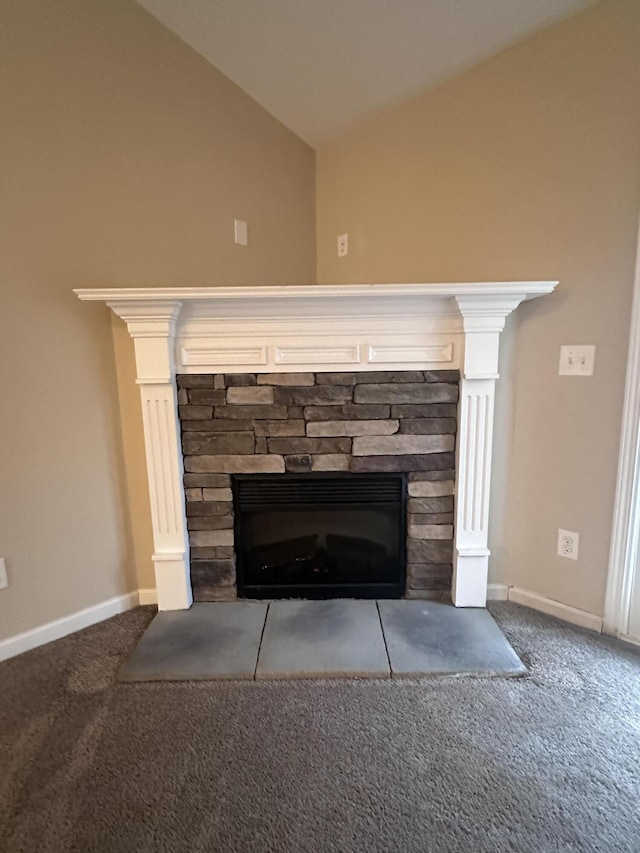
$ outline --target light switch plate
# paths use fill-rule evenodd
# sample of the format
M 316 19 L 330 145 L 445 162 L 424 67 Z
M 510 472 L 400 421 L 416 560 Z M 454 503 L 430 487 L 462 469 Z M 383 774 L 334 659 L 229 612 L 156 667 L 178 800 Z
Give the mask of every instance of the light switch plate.
M 584 376 L 592 376 L 594 372 L 595 358 L 595 345 L 563 345 L 560 349 L 559 369 L 558 371 L 559 375 Z

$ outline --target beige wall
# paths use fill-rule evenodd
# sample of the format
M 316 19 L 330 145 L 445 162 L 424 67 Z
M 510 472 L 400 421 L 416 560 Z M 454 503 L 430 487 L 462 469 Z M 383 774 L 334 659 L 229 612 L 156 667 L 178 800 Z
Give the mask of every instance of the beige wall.
M 314 152 L 130 0 L 4 0 L 0 12 L 2 131 L 0 135 L 0 328 L 2 401 L 0 407 L 0 555 L 7 559 L 11 586 L 0 594 L 0 639 L 154 581 L 150 568 L 150 536 L 139 415 L 130 343 L 119 323 L 112 328 L 108 308 L 80 303 L 71 292 L 73 287 L 98 286 L 305 283 L 315 277 Z M 249 221 L 250 246 L 244 249 L 232 244 L 233 217 Z M 123 382 L 119 402 L 115 375 Z
M 556 294 L 521 307 L 509 323 L 498 412 L 496 442 L 495 511 L 491 536 L 493 580 L 508 582 L 590 612 L 602 614 L 615 483 L 629 317 L 640 198 L 640 4 L 635 0 L 606 0 L 601 5 L 532 38 L 427 95 L 386 114 L 319 152 L 317 167 L 318 278 L 320 283 L 529 279 L 560 279 Z M 561 343 L 592 343 L 597 345 L 596 375 L 588 380 L 556 376 Z M 580 558 L 577 563 L 555 556 L 557 527 L 580 532 Z M 349 256 L 336 258 L 336 234 L 349 232 Z

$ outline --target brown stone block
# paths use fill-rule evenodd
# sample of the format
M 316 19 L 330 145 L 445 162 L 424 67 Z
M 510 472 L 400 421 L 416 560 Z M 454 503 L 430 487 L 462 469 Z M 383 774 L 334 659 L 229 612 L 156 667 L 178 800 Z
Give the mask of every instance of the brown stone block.
M 312 456 L 312 471 L 348 471 L 351 459 L 351 455 L 329 454 L 321 454 Z
M 255 445 L 255 454 L 264 454 L 268 453 L 268 446 L 266 437 L 261 436 L 256 438 Z
M 431 404 L 396 404 L 391 407 L 391 416 L 401 418 L 457 418 L 457 405 L 453 403 L 435 403 Z
M 387 419 L 378 419 L 376 420 L 358 420 L 316 421 L 308 423 L 306 429 L 307 435 L 312 437 L 329 436 L 352 436 L 375 435 L 392 435 L 397 433 L 400 424 L 399 420 Z
M 233 406 L 215 407 L 215 418 L 232 419 L 267 420 L 282 420 L 287 419 L 288 415 L 287 408 L 283 406 L 255 405 L 233 405 Z
M 216 546 L 206 547 L 192 546 L 190 550 L 191 561 L 206 560 L 228 560 L 234 557 L 234 548 L 231 546 Z
M 220 587 L 202 584 L 202 585 L 193 587 L 193 599 L 195 603 L 210 602 L 233 600 L 237 600 L 237 593 L 235 585 Z
M 308 372 L 306 373 L 275 373 L 259 374 L 257 380 L 259 385 L 286 386 L 313 386 L 315 383 L 314 373 Z
M 226 390 L 204 389 L 191 389 L 188 391 L 189 403 L 196 406 L 207 405 L 224 405 L 226 398 Z
M 428 563 L 437 563 L 441 564 L 451 562 L 453 558 L 453 542 L 442 540 L 426 540 L 422 541 L 409 539 L 407 543 L 407 570 L 409 574 L 412 572 L 412 566 L 417 563 L 421 564 Z
M 248 455 L 188 456 L 184 457 L 185 470 L 190 473 L 284 473 L 284 461 L 281 455 L 265 455 Z
M 194 588 L 206 586 L 228 586 L 235 583 L 235 565 L 232 559 L 225 560 L 192 560 L 190 566 L 192 583 Z
M 400 433 L 405 434 L 420 434 L 424 435 L 431 434 L 455 434 L 457 430 L 457 421 L 453 418 L 418 418 L 416 419 L 404 418 L 400 420 Z
M 215 434 L 192 432 L 187 432 L 182 435 L 182 446 L 184 455 L 193 455 L 236 454 L 240 455 L 254 453 L 255 436 L 250 432 L 243 432 L 233 433 L 227 432 Z
M 453 569 L 451 563 L 413 563 L 408 568 L 408 575 L 412 580 L 425 579 L 445 579 L 451 582 Z
M 185 488 L 193 487 L 212 488 L 224 488 L 230 486 L 230 476 L 226 474 L 184 474 L 184 484 Z
M 227 387 L 238 387 L 255 386 L 257 381 L 256 374 L 251 374 L 247 373 L 245 374 L 224 374 L 224 385 Z
M 188 405 L 189 401 L 187 389 L 179 389 L 177 393 L 177 401 L 178 405 Z
M 339 420 L 380 419 L 388 418 L 390 413 L 390 407 L 382 405 L 369 405 L 348 404 L 344 405 L 314 406 L 307 406 L 304 410 L 304 416 L 307 421 L 323 421 L 328 420 L 335 421 Z
M 301 437 L 305 435 L 305 422 L 301 419 L 296 420 L 278 421 L 258 421 L 255 425 L 255 436 L 281 437 L 288 436 L 296 436 Z
M 232 503 L 227 501 L 201 501 L 199 502 L 187 502 L 186 507 L 186 513 L 187 517 L 200 516 L 222 516 L 231 514 L 232 508 Z
M 214 376 L 211 374 L 178 374 L 176 378 L 178 388 L 190 389 L 193 388 L 214 388 Z
M 450 469 L 454 461 L 454 453 L 433 453 L 431 454 L 401 456 L 373 456 L 353 457 L 350 470 L 354 472 L 408 472 L 441 468 Z
M 330 373 L 332 372 L 326 373 L 320 372 L 316 374 L 316 383 L 319 385 L 340 385 L 351 386 L 356 383 L 356 377 L 354 373 Z
M 353 456 L 383 456 L 394 455 L 437 454 L 454 450 L 454 437 L 450 435 L 365 435 L 354 437 L 353 442 Z
M 442 513 L 428 513 L 424 514 L 418 513 L 412 513 L 409 517 L 412 523 L 417 525 L 440 524 L 453 524 L 454 520 L 454 512 L 444 512 Z
M 188 531 L 212 530 L 229 529 L 233 527 L 234 519 L 232 514 L 225 516 L 197 516 L 187 517 L 187 527 Z
M 304 415 L 304 407 L 300 406 L 288 406 L 288 420 L 296 420 L 303 419 Z
M 420 384 L 412 383 L 410 384 L 385 384 L 357 385 L 354 392 L 354 402 L 366 404 L 376 403 L 401 404 L 428 404 L 455 403 L 458 398 L 458 386 L 444 383 L 426 383 Z
M 221 389 L 225 388 L 224 375 L 220 374 L 216 374 L 214 377 L 214 389 Z
M 268 438 L 269 452 L 287 455 L 349 453 L 351 449 L 351 439 L 344 437 L 322 438 L 311 438 L 284 437 L 280 438 Z
M 454 508 L 454 497 L 450 495 L 448 496 L 422 497 L 417 498 L 409 497 L 407 504 L 408 513 L 418 513 L 422 514 L 429 513 L 435 513 L 452 512 Z
M 387 383 L 392 384 L 420 383 L 424 382 L 424 371 L 369 371 L 357 374 L 357 384 L 383 384 Z
M 180 420 L 189 421 L 211 419 L 213 416 L 213 406 L 179 405 L 178 410 Z
M 409 482 L 414 482 L 446 480 L 451 480 L 455 481 L 455 470 L 451 469 L 446 469 L 434 471 L 418 471 L 409 473 Z
M 304 454 L 300 455 L 285 456 L 285 468 L 286 472 L 295 473 L 300 473 L 307 472 L 312 470 L 312 456 Z
M 451 597 L 450 590 L 444 590 L 440 591 L 436 590 L 419 590 L 408 588 L 405 593 L 404 599 L 439 601 L 449 604 L 451 603 Z

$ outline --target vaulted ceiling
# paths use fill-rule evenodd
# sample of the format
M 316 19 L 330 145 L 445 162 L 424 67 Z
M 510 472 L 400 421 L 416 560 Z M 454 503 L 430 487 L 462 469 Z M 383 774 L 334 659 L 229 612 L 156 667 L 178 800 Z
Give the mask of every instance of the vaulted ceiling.
M 362 119 L 418 95 L 534 33 L 593 4 L 594 0 L 137 0 L 145 8 L 309 144 L 317 148 L 340 135 Z

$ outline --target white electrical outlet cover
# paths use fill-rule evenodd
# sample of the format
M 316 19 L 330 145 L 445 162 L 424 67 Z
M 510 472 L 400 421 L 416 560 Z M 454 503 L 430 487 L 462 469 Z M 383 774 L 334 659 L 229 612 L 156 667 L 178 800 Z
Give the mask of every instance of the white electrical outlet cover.
M 337 241 L 337 253 L 338 257 L 345 257 L 348 253 L 348 234 L 343 234 L 338 236 Z
M 579 533 L 560 529 L 558 529 L 558 534 L 557 553 L 559 556 L 574 560 L 578 560 L 579 537 Z
M 236 245 L 247 246 L 248 244 L 248 227 L 246 221 L 235 219 L 234 222 L 234 237 Z
M 5 559 L 0 557 L 0 589 L 4 589 L 8 587 L 8 578 Z

